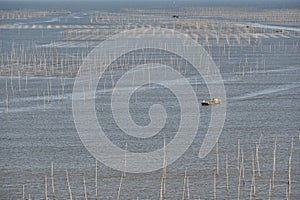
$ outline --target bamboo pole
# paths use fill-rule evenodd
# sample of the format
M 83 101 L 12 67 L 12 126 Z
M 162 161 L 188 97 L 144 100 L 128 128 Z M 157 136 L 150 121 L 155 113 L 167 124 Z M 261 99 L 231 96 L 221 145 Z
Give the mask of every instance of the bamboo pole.
M 162 200 L 163 200 L 163 175 L 161 179 L 160 192 L 159 199 Z
M 25 91 L 27 92 L 28 89 L 27 88 L 28 79 L 27 81 L 27 75 L 26 73 L 25 80 Z
M 189 177 L 187 177 L 187 182 L 186 180 L 187 186 L 187 199 L 190 200 L 190 195 L 189 182 Z
M 21 78 L 20 71 L 18 71 L 18 85 L 19 97 L 21 94 Z
M 48 179 L 47 181 L 47 176 L 45 176 L 45 200 L 48 200 L 48 190 L 47 185 Z
M 23 183 L 22 190 L 22 200 L 25 200 L 25 185 Z
M 241 176 L 243 180 L 243 186 L 245 183 L 245 174 L 244 159 L 244 152 L 242 147 L 241 152 Z
M 259 140 L 258 144 L 257 142 L 256 145 L 256 159 L 257 167 L 258 175 L 260 178 L 261 174 L 260 170 L 259 155 L 259 149 L 262 137 L 262 135 L 261 133 Z
M 36 93 L 37 95 L 37 108 L 39 108 L 39 97 L 38 88 Z
M 185 199 L 186 183 L 187 177 L 187 168 L 186 168 L 184 176 L 184 182 L 183 186 L 182 199 L 183 200 Z
M 127 152 L 127 147 L 128 149 L 127 144 L 126 142 L 125 152 L 124 159 L 124 166 L 122 174 L 120 179 L 118 192 L 117 199 L 118 200 L 120 199 L 121 190 L 122 186 L 123 180 L 126 176 L 126 168 Z
M 226 152 L 226 188 L 227 194 L 229 191 L 229 180 L 228 165 L 228 155 Z
M 7 78 L 6 81 L 6 113 L 8 113 L 9 103 L 9 98 L 7 84 Z
M 64 103 L 64 85 L 65 87 L 64 83 L 65 85 L 64 79 L 65 78 L 61 77 L 61 102 Z
M 52 93 L 52 80 L 49 76 L 49 92 L 52 100 L 53 91 Z
M 292 199 L 291 198 L 291 164 L 292 160 L 293 146 L 293 137 L 292 140 L 290 150 L 290 154 L 288 164 L 288 189 L 287 187 L 288 191 L 288 195 L 287 193 L 288 197 L 288 200 Z
M 123 173 L 124 177 L 126 177 L 126 173 L 127 159 L 127 152 L 128 144 L 126 143 L 125 149 L 124 162 L 124 166 Z
M 239 165 L 240 157 L 240 139 L 238 139 L 238 146 L 237 159 L 237 168 L 238 172 L 239 170 L 240 165 L 239 167 L 240 163 Z
M 243 179 L 243 184 L 245 183 L 244 170 L 245 172 L 244 163 L 244 151 L 242 147 L 241 154 L 241 158 L 242 160 L 240 164 L 238 183 L 238 199 L 240 199 L 241 191 L 241 179 Z
M 53 199 L 55 200 L 56 197 L 55 192 L 55 188 L 54 184 L 55 186 L 54 179 L 54 169 L 53 162 L 51 162 L 51 180 L 52 184 L 51 182 L 52 188 Z
M 70 188 L 70 183 L 69 178 L 68 171 L 66 168 L 66 175 L 67 183 L 69 194 L 69 196 L 70 200 L 74 199 L 73 198 L 72 195 L 71 186 Z
M 218 199 L 217 198 L 216 184 L 216 179 L 217 173 L 214 173 L 214 200 Z
M 88 200 L 88 197 L 86 187 L 85 178 L 83 175 L 83 185 L 84 195 L 84 199 L 87 200 Z
M 240 187 L 241 183 L 240 185 L 241 181 L 241 168 L 239 169 L 238 180 L 238 186 L 237 191 L 238 189 L 237 199 L 240 200 Z M 251 196 L 250 199 L 251 200 Z
M 164 138 L 164 153 L 163 168 L 163 192 L 164 196 L 166 192 L 166 184 L 167 168 L 166 153 L 166 144 L 165 135 Z
M 277 144 L 277 137 L 276 137 L 274 145 L 273 158 L 273 167 L 272 182 L 272 187 L 273 191 L 275 187 L 275 183 L 276 169 L 276 152 L 277 146 L 276 148 Z
M 95 199 L 97 200 L 98 198 L 98 170 L 97 167 L 98 169 L 97 164 L 97 158 L 95 161 Z
M 252 194 L 253 196 L 254 200 L 256 197 L 256 191 L 255 176 L 255 160 L 254 156 L 255 158 L 253 151 L 252 154 L 252 178 L 251 185 L 250 196 L 250 200 L 252 199 Z
M 272 179 L 270 179 L 269 188 L 269 200 L 271 200 L 272 192 Z
M 43 92 L 43 111 L 45 111 L 46 107 L 46 101 L 45 92 Z
M 11 90 L 11 96 L 14 97 L 14 91 L 13 80 L 12 82 L 13 78 L 11 75 L 11 84 L 10 82 Z
M 123 181 L 124 173 L 122 173 L 119 184 L 118 195 L 117 196 L 117 200 L 120 200 L 120 197 L 122 185 Z
M 219 176 L 219 152 L 218 141 L 216 144 L 216 175 Z

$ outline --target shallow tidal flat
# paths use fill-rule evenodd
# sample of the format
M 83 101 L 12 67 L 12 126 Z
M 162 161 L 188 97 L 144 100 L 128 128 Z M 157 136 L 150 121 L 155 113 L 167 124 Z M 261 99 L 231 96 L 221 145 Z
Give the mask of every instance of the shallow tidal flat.
M 67 10 L 31 9 L 0 10 L 0 195 L 0 199 L 297 199 L 300 195 L 300 132 L 299 128 L 300 72 L 299 44 L 300 40 L 300 9 L 235 8 L 225 7 L 187 7 L 175 9 L 125 8 L 117 10 L 91 10 L 71 9 Z M 144 139 L 129 137 L 114 122 L 111 110 L 111 94 L 117 82 L 123 74 L 134 66 L 156 62 L 171 66 L 186 78 L 197 96 L 200 111 L 199 128 L 193 142 L 184 154 L 172 164 L 161 162 L 162 169 L 142 174 L 126 173 L 111 169 L 95 159 L 84 146 L 77 132 L 72 111 L 72 94 L 75 79 L 82 63 L 90 52 L 102 42 L 120 32 L 136 28 L 165 28 L 185 34 L 204 48 L 214 61 L 222 77 L 226 91 L 226 120 L 218 141 L 211 152 L 203 160 L 198 157 L 199 150 L 209 126 L 213 106 L 202 107 L 200 101 L 210 99 L 206 81 L 182 57 L 160 50 L 149 49 L 132 51 L 114 61 L 98 83 L 95 108 L 98 119 L 109 139 L 120 148 L 136 152 L 148 152 L 166 146 L 174 139 L 180 123 L 180 105 L 174 94 L 163 87 L 151 84 L 140 87 L 130 100 L 130 111 L 135 122 L 142 126 L 146 126 L 150 119 L 148 114 L 151 104 L 158 103 L 164 106 L 167 112 L 166 124 L 157 135 Z M 172 156 L 172 152 L 166 152 L 165 160 Z

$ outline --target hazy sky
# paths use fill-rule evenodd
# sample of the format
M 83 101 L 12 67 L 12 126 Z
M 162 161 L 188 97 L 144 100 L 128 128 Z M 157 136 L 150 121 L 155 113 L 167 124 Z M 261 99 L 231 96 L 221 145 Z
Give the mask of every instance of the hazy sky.
M 70 4 L 72 2 L 76 3 L 77 2 L 97 2 L 98 4 L 102 2 L 124 2 L 131 2 L 131 4 L 133 4 L 137 1 L 140 6 L 144 2 L 148 4 L 152 2 L 153 2 L 152 6 L 159 5 L 159 3 L 166 4 L 174 5 L 175 4 L 178 6 L 183 6 L 187 3 L 191 3 L 197 5 L 216 5 L 220 6 L 225 5 L 231 6 L 232 5 L 257 6 L 261 5 L 265 7 L 271 6 L 280 7 L 285 7 L 300 8 L 300 0 L 0 0 L 1 4 L 0 3 L 0 8 L 1 10 L 1 5 L 4 7 L 4 5 L 10 5 L 13 3 L 18 2 L 22 2 L 22 5 L 27 2 L 37 2 L 42 3 L 46 2 L 51 5 L 60 5 L 57 3 L 66 3 Z
M 299 0 L 153 0 L 156 1 L 174 2 L 195 1 L 202 2 L 238 2 L 246 2 L 244 1 L 252 2 L 256 1 L 257 2 L 293 2 L 299 2 Z M 24 1 L 22 2 L 31 1 L 35 1 L 39 2 L 43 1 L 47 1 L 51 2 L 58 1 L 64 2 L 65 1 L 83 1 L 81 2 L 88 1 L 137 1 L 141 2 L 146 1 L 154 1 L 152 0 L 0 0 L 1 1 L 8 1 L 6 2 L 13 1 Z

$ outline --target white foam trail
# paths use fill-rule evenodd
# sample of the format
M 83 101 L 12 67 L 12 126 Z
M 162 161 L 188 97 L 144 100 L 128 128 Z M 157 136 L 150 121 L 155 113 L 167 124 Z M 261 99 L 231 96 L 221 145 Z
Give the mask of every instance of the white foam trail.
M 265 70 L 261 69 L 257 70 L 253 69 L 252 71 L 247 71 L 246 74 L 267 74 L 265 73 L 269 74 L 280 73 L 284 72 L 295 71 L 299 70 L 299 67 L 295 66 L 290 66 L 290 67 L 282 69 L 273 69 Z M 240 75 L 244 73 L 242 72 L 235 72 L 235 73 Z
M 50 102 L 48 104 L 48 98 L 47 94 L 45 97 L 43 95 L 38 96 L 22 97 L 17 97 L 13 98 L 9 104 L 10 105 L 8 111 L 10 113 L 26 112 L 30 112 L 36 110 L 44 110 L 55 109 L 58 101 L 59 101 L 63 100 L 64 102 L 69 101 L 70 101 L 72 97 L 72 93 L 65 93 L 63 97 L 61 96 L 54 95 L 50 96 L 49 97 Z M 5 101 L 1 101 L 0 104 L 0 113 L 4 113 L 6 109 L 3 105 L 5 104 Z M 16 103 L 26 103 L 26 105 L 20 106 L 16 106 L 16 108 L 13 104 Z M 43 101 L 46 100 L 45 107 Z M 39 102 L 38 104 L 35 102 Z
M 265 70 L 265 72 L 270 73 L 272 73 L 285 72 L 299 70 L 299 67 L 293 66 L 288 67 L 290 68 L 282 69 L 277 69 Z
M 84 18 L 79 16 L 74 16 L 72 18 L 77 19 Z
M 275 93 L 288 90 L 295 88 L 300 87 L 300 85 L 286 85 L 284 86 L 283 86 L 279 88 L 272 88 L 266 89 L 259 91 L 254 92 L 245 94 L 241 96 L 230 98 L 233 100 L 243 100 L 250 99 L 255 97 L 264 95 L 269 94 Z
M 8 113 L 19 113 L 30 112 L 38 110 L 38 111 L 45 110 L 49 110 L 54 109 L 54 106 L 50 104 L 46 104 L 44 108 L 44 106 L 40 104 L 39 106 L 35 106 L 21 107 L 14 108 L 14 107 L 8 109 Z M 5 113 L 6 111 L 4 107 L 3 106 L 2 110 L 0 106 L 0 113 Z
M 52 19 L 44 21 L 41 21 L 41 23 L 49 23 L 58 21 L 58 18 L 52 18 Z
M 292 27 L 281 26 L 267 25 L 256 23 L 249 23 L 245 24 L 236 24 L 239 26 L 244 26 L 249 25 L 256 28 L 263 28 L 277 30 L 281 30 L 281 29 L 289 31 L 293 31 L 300 32 L 300 28 Z

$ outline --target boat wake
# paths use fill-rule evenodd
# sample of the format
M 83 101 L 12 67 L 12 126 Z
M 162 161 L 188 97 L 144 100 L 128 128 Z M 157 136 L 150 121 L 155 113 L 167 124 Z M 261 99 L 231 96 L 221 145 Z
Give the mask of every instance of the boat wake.
M 266 25 L 258 23 L 247 23 L 245 24 L 236 24 L 239 26 L 245 26 L 249 25 L 256 28 L 263 28 L 275 30 L 284 30 L 291 31 L 300 32 L 300 28 L 296 27 L 291 27 L 275 25 Z
M 246 100 L 251 99 L 256 97 L 265 95 L 279 92 L 289 90 L 295 88 L 300 87 L 300 85 L 287 85 L 277 88 L 272 88 L 266 89 L 259 91 L 245 94 L 241 96 L 230 98 L 232 100 Z

